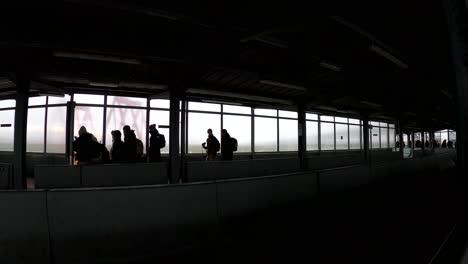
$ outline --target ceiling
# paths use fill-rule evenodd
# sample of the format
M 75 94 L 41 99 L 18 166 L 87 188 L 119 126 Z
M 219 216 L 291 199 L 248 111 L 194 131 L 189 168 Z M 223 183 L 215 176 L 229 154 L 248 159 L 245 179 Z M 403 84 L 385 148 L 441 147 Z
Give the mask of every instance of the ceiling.
M 318 10 L 311 12 L 309 6 L 295 3 L 269 3 L 268 8 L 263 5 L 217 2 L 207 4 L 167 2 L 97 0 L 93 1 L 69 0 L 46 5 L 5 8 L 0 21 L 5 29 L 0 35 L 0 97 L 11 97 L 15 95 L 15 78 L 20 75 L 32 77 L 32 94 L 43 91 L 66 92 L 78 91 L 118 93 L 143 96 L 164 95 L 169 90 L 195 97 L 215 97 L 254 105 L 259 104 L 281 105 L 292 107 L 304 104 L 308 109 L 353 116 L 365 114 L 377 119 L 399 119 L 409 126 L 430 127 L 454 127 L 455 121 L 454 87 L 447 40 L 448 36 L 440 1 L 425 1 L 423 5 L 414 1 L 396 1 L 391 4 L 354 5 L 343 15 L 329 15 Z M 364 14 L 355 10 L 370 10 Z

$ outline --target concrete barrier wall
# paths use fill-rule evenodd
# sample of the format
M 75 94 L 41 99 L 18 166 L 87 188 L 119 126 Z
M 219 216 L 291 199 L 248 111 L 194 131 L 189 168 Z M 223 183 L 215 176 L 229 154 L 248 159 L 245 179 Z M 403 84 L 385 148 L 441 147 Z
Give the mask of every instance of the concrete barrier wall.
M 40 191 L 30 191 L 26 192 L 18 191 L 4 191 L 0 193 L 0 212 L 2 212 L 0 219 L 0 263 L 49 263 L 49 242 L 47 216 L 46 197 L 46 192 Z
M 81 187 L 81 166 L 36 166 L 35 171 L 35 185 L 36 189 L 64 188 L 76 188 Z
M 340 167 L 354 165 L 362 163 L 365 160 L 361 154 L 349 154 L 345 155 L 336 155 L 314 156 L 308 156 L 308 170 L 319 170 L 337 167 Z
M 96 165 L 82 166 L 81 172 L 82 182 L 82 187 L 100 187 L 123 186 L 148 185 L 163 184 L 167 184 L 168 182 L 166 163 L 143 163 L 139 164 L 116 164 Z
M 356 188 L 362 185 L 369 184 L 372 180 L 370 172 L 369 167 L 364 165 L 350 167 L 337 169 L 323 170 L 318 172 L 319 181 L 320 187 L 320 192 L 335 192 L 350 189 Z
M 135 261 L 146 257 L 163 254 L 172 249 L 181 248 L 190 244 L 197 244 L 197 241 L 205 241 L 210 234 L 217 231 L 216 185 L 213 183 L 209 184 L 176 185 L 159 187 L 131 188 L 115 188 L 82 190 L 50 191 L 48 195 L 48 202 L 52 250 L 54 254 L 54 263 L 123 263 L 127 261 Z

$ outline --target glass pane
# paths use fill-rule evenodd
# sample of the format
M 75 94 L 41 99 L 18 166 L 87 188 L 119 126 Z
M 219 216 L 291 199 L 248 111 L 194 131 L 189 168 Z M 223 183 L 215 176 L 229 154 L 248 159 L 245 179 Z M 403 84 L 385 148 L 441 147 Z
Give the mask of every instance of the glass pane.
M 456 142 L 457 138 L 456 137 L 456 132 L 454 131 L 450 131 L 449 134 L 449 140 L 453 142 Z
M 227 113 L 246 114 L 251 115 L 251 108 L 249 107 L 239 106 L 227 105 L 223 105 L 223 112 L 226 113 Z
M 166 99 L 154 99 L 150 101 L 150 107 L 157 108 L 171 109 L 170 108 L 170 100 Z
M 254 113 L 255 115 L 270 116 L 276 117 L 277 115 L 277 110 L 271 109 L 254 109 Z
M 26 148 L 27 152 L 44 152 L 44 137 L 45 115 L 45 108 L 32 108 L 28 109 L 27 128 L 27 144 Z
M 386 123 L 380 122 L 380 127 L 388 127 L 388 124 Z
M 360 132 L 360 126 L 349 125 L 349 133 L 350 149 L 359 149 L 361 148 L 361 144 L 360 139 L 361 139 Z
M 255 152 L 277 152 L 277 119 L 271 118 L 255 117 L 254 123 L 255 125 Z
M 348 123 L 348 118 L 339 117 L 335 117 L 335 122 L 340 123 Z
M 318 150 L 318 122 L 312 121 L 308 121 L 306 122 L 307 146 L 307 150 Z
M 15 107 L 16 105 L 16 100 L 0 100 L 0 108 L 8 108 Z
M 66 149 L 66 114 L 67 108 L 64 106 L 60 107 L 49 107 L 47 115 L 47 138 L 46 153 L 65 153 Z
M 387 148 L 389 147 L 388 142 L 388 129 L 386 128 L 382 128 L 380 129 L 381 135 L 381 148 Z
M 134 130 L 136 137 L 142 141 L 144 145 L 144 151 L 146 150 L 145 146 L 146 146 L 146 109 L 138 109 L 118 108 L 108 107 L 106 115 L 106 146 L 109 150 L 112 145 L 112 138 L 111 131 L 116 130 L 121 131 L 123 141 L 123 126 L 129 125 L 132 130 Z
M 69 100 L 70 102 L 70 95 L 64 95 L 64 97 L 49 96 L 48 99 L 48 105 L 59 104 L 66 104 Z
M 335 122 L 334 121 L 334 117 L 332 116 L 320 116 L 320 120 L 323 121 Z
M 37 97 L 30 97 L 28 100 L 28 105 L 30 106 L 41 105 L 45 105 L 46 103 L 46 96 L 39 96 Z
M 0 124 L 3 125 L 12 125 L 9 127 L 0 127 L 0 151 L 13 151 L 14 149 L 14 126 L 15 110 L 4 110 L 0 111 Z
M 283 111 L 282 110 L 278 111 L 279 113 L 279 117 L 294 118 L 298 118 L 298 114 L 297 112 L 289 111 Z
M 238 142 L 238 152 L 251 152 L 251 116 L 245 116 L 223 115 L 223 123 L 224 129 L 226 129 L 230 135 L 232 137 L 236 138 Z
M 318 120 L 318 116 L 319 115 L 315 114 L 306 113 L 306 119 L 309 120 Z
M 166 140 L 166 145 L 165 147 L 161 149 L 161 153 L 169 153 L 170 140 L 169 135 L 169 128 L 162 128 L 158 126 L 169 126 L 170 122 L 170 116 L 169 111 L 161 110 L 150 110 L 150 125 L 155 124 L 158 129 L 159 133 L 164 135 Z
M 94 135 L 98 141 L 102 143 L 103 119 L 103 107 L 96 107 L 78 106 L 75 108 L 74 129 L 74 136 L 78 137 L 79 136 L 78 132 L 82 125 L 87 129 L 88 133 L 90 133 Z
M 207 131 L 210 127 L 211 128 L 215 137 L 220 141 L 221 119 L 221 114 L 193 113 L 188 113 L 188 153 L 196 153 L 201 154 L 206 152 L 202 147 L 202 143 L 206 142 L 207 136 L 208 138 Z
M 380 131 L 379 127 L 375 127 L 372 129 L 370 129 L 371 143 L 372 149 L 379 149 L 380 147 Z
M 351 124 L 360 124 L 361 121 L 358 119 L 347 119 L 350 121 L 347 121 Z
M 336 124 L 336 149 L 339 150 L 344 149 L 348 149 L 348 125 L 340 124 Z
M 334 130 L 334 124 L 332 123 L 323 123 L 322 121 L 321 126 L 321 150 L 334 150 L 334 137 L 335 139 Z
M 189 102 L 188 107 L 189 110 L 205 111 L 214 112 L 220 112 L 221 110 L 221 105 L 219 104 L 205 103 L 193 102 Z
M 143 107 L 147 107 L 147 99 L 145 98 L 128 97 L 114 96 L 108 96 L 107 99 L 107 104 L 110 105 L 130 106 Z
M 79 104 L 81 103 L 84 104 L 92 104 L 103 105 L 104 103 L 104 97 L 103 95 L 99 95 L 81 94 L 74 94 L 74 101 Z
M 395 148 L 396 146 L 396 138 L 395 129 L 389 129 L 389 147 L 391 148 Z
M 448 132 L 446 131 L 442 132 L 441 133 L 441 145 L 442 143 L 443 145 L 444 141 L 447 141 L 444 143 L 449 143 L 448 142 Z
M 395 128 L 395 124 L 389 124 L 389 128 Z
M 298 149 L 298 121 L 296 120 L 283 119 L 279 119 L 279 150 L 282 151 L 297 151 Z

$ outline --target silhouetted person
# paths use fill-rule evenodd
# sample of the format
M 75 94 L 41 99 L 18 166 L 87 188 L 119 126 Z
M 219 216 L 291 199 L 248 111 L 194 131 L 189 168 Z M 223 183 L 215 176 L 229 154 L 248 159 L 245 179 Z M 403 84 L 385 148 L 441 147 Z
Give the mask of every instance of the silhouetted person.
M 83 125 L 78 132 L 79 136 L 73 143 L 73 151 L 76 153 L 75 158 L 78 162 L 78 164 L 86 164 L 99 163 L 104 162 L 104 163 L 109 161 L 109 153 L 103 144 L 98 143 L 96 139 L 92 134 L 87 132 L 86 128 Z
M 160 149 L 164 148 L 166 144 L 165 137 L 164 135 L 160 134 L 155 125 L 153 123 L 149 128 L 150 137 L 149 156 L 149 161 L 152 162 L 160 162 L 162 161 Z
M 207 155 L 206 160 L 215 160 L 216 158 L 217 153 L 220 149 L 220 144 L 218 140 L 212 133 L 212 129 L 207 129 L 208 137 L 206 141 L 206 143 L 202 143 L 202 147 L 207 150 Z
M 126 125 L 123 127 L 124 137 L 124 142 L 126 145 L 128 153 L 128 157 L 130 162 L 140 162 L 143 156 L 143 149 L 144 149 L 142 141 L 136 137 L 134 130 L 131 130 L 130 126 Z
M 222 160 L 232 160 L 233 158 L 233 152 L 237 150 L 237 140 L 231 137 L 227 131 L 226 129 L 222 129 L 221 132 L 221 146 Z
M 417 148 L 421 148 L 422 146 L 420 139 L 419 141 L 418 139 L 415 143 L 415 147 Z
M 428 140 L 426 140 L 425 144 L 425 148 L 429 148 L 430 146 L 430 144 Z
M 454 147 L 454 143 L 452 141 L 448 141 L 447 147 L 449 148 L 453 148 Z
M 447 148 L 447 140 L 444 140 L 442 144 L 442 148 Z
M 125 145 L 121 138 L 121 133 L 119 130 L 115 130 L 111 132 L 112 137 L 112 141 L 113 141 L 110 153 L 111 158 L 114 163 L 119 163 L 126 162 L 128 161 L 127 154 L 127 150 Z
M 400 142 L 398 141 L 396 141 L 396 148 L 399 148 L 400 146 Z

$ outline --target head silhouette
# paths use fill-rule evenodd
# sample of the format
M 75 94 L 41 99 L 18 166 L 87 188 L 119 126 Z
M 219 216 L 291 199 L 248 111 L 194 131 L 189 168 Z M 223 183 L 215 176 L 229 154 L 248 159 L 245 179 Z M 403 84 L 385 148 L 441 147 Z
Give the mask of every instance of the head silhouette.
M 83 126 L 81 127 L 80 128 L 78 132 L 79 136 L 83 135 L 83 134 L 87 133 L 87 129 Z
M 157 131 L 156 126 L 157 125 L 153 124 L 149 126 L 149 132 L 157 132 L 158 134 L 158 129 Z
M 120 140 L 121 140 L 121 132 L 119 130 L 115 130 L 111 132 L 113 141 Z
M 207 130 L 208 135 L 210 135 L 211 137 L 212 133 L 212 129 L 211 128 Z

